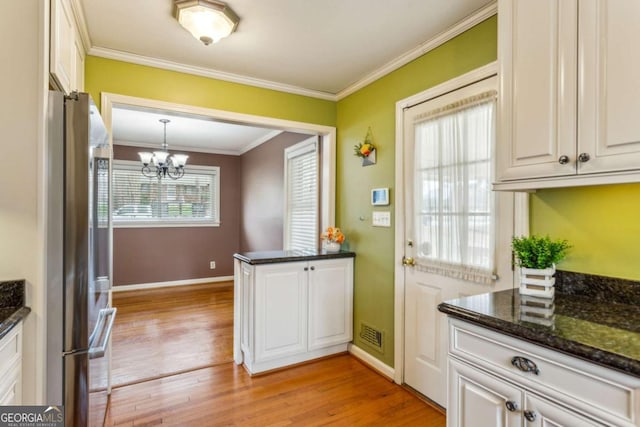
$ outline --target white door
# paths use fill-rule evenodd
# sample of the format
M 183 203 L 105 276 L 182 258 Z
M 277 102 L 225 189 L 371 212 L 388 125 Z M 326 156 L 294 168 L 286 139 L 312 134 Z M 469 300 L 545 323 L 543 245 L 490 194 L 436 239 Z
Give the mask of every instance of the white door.
M 551 401 L 527 392 L 525 398 L 525 406 L 523 414 L 528 422 L 526 427 L 560 427 L 564 426 L 581 427 L 595 427 L 603 425 L 582 416 L 579 409 L 574 410 L 558 405 Z
M 436 309 L 440 302 L 462 296 L 483 293 L 513 286 L 510 243 L 513 232 L 513 195 L 509 193 L 495 193 L 490 191 L 494 173 L 493 146 L 495 139 L 495 100 L 496 78 L 492 77 L 404 110 L 404 208 L 405 218 L 404 249 L 407 264 L 404 268 L 405 307 L 404 332 L 404 382 L 441 406 L 446 406 L 447 317 Z M 478 142 L 489 139 L 485 148 Z
M 589 159 L 578 163 L 578 173 L 588 173 L 637 169 L 640 162 L 640 122 L 637 118 L 640 107 L 640 86 L 638 82 L 638 70 L 640 66 L 640 50 L 637 45 L 640 35 L 640 4 L 637 0 L 611 1 L 600 0 L 580 2 L 579 10 L 579 80 L 580 96 L 578 100 L 578 153 L 588 154 Z
M 499 426 L 508 427 L 522 426 L 522 400 L 523 392 L 515 386 L 456 360 L 452 359 L 449 363 L 450 369 L 450 378 L 452 386 L 450 406 L 447 410 L 447 425 L 457 427 L 495 427 Z
M 292 263 L 270 264 L 257 266 L 255 272 L 255 287 L 254 291 L 255 299 L 255 363 L 305 352 L 307 348 L 307 276 L 308 264 L 304 262 L 290 262 Z
M 308 349 L 313 350 L 348 342 L 352 340 L 353 307 L 353 258 L 348 258 L 327 260 L 318 260 L 309 262 L 309 283 L 308 287 L 309 299 L 309 321 Z

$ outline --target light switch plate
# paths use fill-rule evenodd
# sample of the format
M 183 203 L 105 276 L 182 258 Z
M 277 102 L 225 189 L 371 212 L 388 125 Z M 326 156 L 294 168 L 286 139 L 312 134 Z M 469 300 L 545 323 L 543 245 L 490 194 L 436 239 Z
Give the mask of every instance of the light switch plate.
M 390 227 L 391 225 L 391 216 L 390 211 L 374 211 L 372 215 L 372 224 L 373 226 L 384 227 Z

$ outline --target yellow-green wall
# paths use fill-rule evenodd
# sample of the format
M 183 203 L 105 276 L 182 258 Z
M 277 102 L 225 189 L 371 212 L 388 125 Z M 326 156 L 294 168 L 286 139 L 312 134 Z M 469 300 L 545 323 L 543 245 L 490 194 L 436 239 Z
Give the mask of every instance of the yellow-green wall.
M 558 265 L 564 270 L 636 280 L 640 280 L 640 184 L 614 185 L 542 190 L 530 196 L 531 221 L 529 230 L 535 234 L 567 239 L 573 246 L 567 258 Z
M 336 224 L 345 230 L 350 248 L 356 252 L 354 315 L 354 340 L 356 344 L 387 364 L 393 367 L 394 293 L 393 272 L 396 262 L 394 258 L 395 150 L 395 102 L 495 60 L 497 40 L 496 26 L 497 18 L 493 17 L 443 45 L 342 100 L 337 103 L 238 84 L 89 56 L 86 63 L 86 88 L 98 102 L 102 91 L 120 94 L 337 127 L 337 195 Z M 531 232 L 569 239 L 574 246 L 569 257 L 560 267 L 568 270 L 635 279 L 640 279 L 636 243 L 640 233 L 640 184 L 538 191 L 531 196 Z M 392 228 L 371 227 L 370 188 L 389 187 L 391 191 Z M 374 141 L 378 149 L 376 166 L 361 167 L 359 160 L 353 154 L 353 146 L 364 139 L 369 126 L 372 130 Z M 361 321 L 385 331 L 385 348 L 382 354 L 364 344 L 358 335 Z
M 394 267 L 397 263 L 394 257 L 394 228 L 371 227 L 372 207 L 370 203 L 370 189 L 380 187 L 390 187 L 391 207 L 374 210 L 391 210 L 394 223 L 395 187 L 395 106 L 396 102 L 486 64 L 496 60 L 497 20 L 493 17 L 419 58 L 338 102 L 337 115 L 338 143 L 337 168 L 337 225 L 344 229 L 349 242 L 349 247 L 357 253 L 356 262 L 354 312 L 354 343 L 390 366 L 394 364 L 393 346 L 394 340 Z M 353 146 L 364 139 L 370 125 L 377 149 L 377 165 L 361 167 L 359 159 L 353 154 Z M 384 331 L 384 347 L 382 353 L 364 343 L 358 335 L 361 321 Z
M 91 56 L 87 56 L 85 67 L 85 90 L 91 94 L 96 103 L 100 103 L 100 93 L 105 92 L 228 111 L 331 126 L 335 126 L 336 114 L 336 104 L 332 101 L 323 100 L 198 76 Z

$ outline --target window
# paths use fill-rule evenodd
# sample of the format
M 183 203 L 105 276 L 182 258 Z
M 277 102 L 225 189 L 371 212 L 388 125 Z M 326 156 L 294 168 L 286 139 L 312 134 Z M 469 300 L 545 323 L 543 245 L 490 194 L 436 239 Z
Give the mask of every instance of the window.
M 219 167 L 189 166 L 184 176 L 176 181 L 167 177 L 160 180 L 143 176 L 140 170 L 140 165 L 136 162 L 115 160 L 113 164 L 113 188 L 112 192 L 113 202 L 112 211 L 114 226 L 172 226 L 199 225 L 218 226 L 220 222 L 219 213 Z
M 476 280 L 492 276 L 494 267 L 495 223 L 495 207 L 491 184 L 493 167 L 492 154 L 495 138 L 495 91 L 471 97 L 415 117 L 414 125 L 415 139 L 415 225 L 419 241 L 418 256 L 439 273 Z
M 285 210 L 284 233 L 284 249 L 288 250 L 299 249 L 314 249 L 318 247 L 319 235 L 318 229 L 319 167 L 319 145 L 317 136 L 285 149 Z

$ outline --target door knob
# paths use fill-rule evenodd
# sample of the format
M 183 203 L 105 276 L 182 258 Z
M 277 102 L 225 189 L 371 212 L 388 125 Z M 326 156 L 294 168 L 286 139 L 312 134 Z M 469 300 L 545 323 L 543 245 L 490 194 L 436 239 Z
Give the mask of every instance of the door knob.
M 402 265 L 407 266 L 415 266 L 415 260 L 411 257 L 403 257 L 402 261 Z
M 590 159 L 590 155 L 587 153 L 582 153 L 578 155 L 578 160 L 583 163 L 588 162 Z
M 569 157 L 567 155 L 563 155 L 559 157 L 558 162 L 562 165 L 567 164 L 569 161 Z
M 524 417 L 529 421 L 531 422 L 535 421 L 536 417 L 536 413 L 534 411 L 526 410 L 523 413 Z
M 511 412 L 513 412 L 517 410 L 518 408 L 518 406 L 516 402 L 512 401 L 506 401 L 505 404 L 506 408 Z

